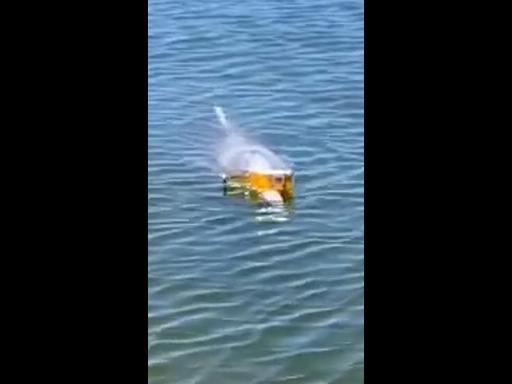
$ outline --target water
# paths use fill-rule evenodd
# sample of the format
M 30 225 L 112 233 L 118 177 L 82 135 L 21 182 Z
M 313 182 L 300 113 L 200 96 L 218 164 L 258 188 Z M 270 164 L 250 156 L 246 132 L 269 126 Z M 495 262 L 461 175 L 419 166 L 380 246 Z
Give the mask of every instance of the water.
M 149 228 L 148 293 L 148 383 L 161 383 L 363 383 L 364 243 L 363 82 L 363 1 L 193 0 L 189 1 L 149 0 L 149 135 L 148 224 Z M 297 196 L 286 212 L 276 212 L 236 196 L 224 196 L 219 178 L 212 166 L 212 142 L 219 124 L 212 106 L 219 104 L 236 124 L 293 165 Z

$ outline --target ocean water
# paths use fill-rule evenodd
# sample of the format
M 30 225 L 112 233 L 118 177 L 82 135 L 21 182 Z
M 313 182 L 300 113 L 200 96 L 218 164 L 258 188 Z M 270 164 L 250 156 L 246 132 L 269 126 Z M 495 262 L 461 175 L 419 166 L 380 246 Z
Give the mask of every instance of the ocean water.
M 148 127 L 148 383 L 246 383 L 363 383 L 364 377 L 364 186 L 363 1 L 309 0 L 191 0 L 187 1 L 149 0 Z M 224 195 L 213 157 L 218 126 L 213 106 L 220 105 L 233 123 L 293 165 L 295 171 L 296 197 L 284 211 L 275 212 L 238 196 Z

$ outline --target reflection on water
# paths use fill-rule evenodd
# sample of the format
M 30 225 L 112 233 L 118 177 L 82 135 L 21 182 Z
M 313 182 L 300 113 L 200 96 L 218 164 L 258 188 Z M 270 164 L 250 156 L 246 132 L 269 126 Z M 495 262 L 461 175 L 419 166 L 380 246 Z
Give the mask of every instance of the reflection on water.
M 292 198 L 281 204 L 276 203 L 270 204 L 261 199 L 258 193 L 244 188 L 237 188 L 224 185 L 222 190 L 224 196 L 235 199 L 244 200 L 251 204 L 254 208 L 255 220 L 258 222 L 281 222 L 288 221 L 294 212 L 294 199 Z

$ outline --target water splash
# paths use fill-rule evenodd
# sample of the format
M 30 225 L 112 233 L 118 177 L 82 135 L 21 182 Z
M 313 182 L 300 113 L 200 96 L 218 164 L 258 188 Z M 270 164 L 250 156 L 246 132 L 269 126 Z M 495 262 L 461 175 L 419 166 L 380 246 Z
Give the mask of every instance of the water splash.
M 275 205 L 273 206 L 265 206 L 260 208 L 256 211 L 255 222 L 284 222 L 289 221 L 290 209 L 284 205 Z
M 232 123 L 227 118 L 222 108 L 216 105 L 214 109 L 222 130 L 222 136 L 216 148 L 216 160 L 219 167 L 222 172 L 230 174 L 234 174 L 245 171 L 249 171 L 260 172 L 278 170 L 289 170 L 290 166 L 282 159 L 270 149 L 250 138 Z

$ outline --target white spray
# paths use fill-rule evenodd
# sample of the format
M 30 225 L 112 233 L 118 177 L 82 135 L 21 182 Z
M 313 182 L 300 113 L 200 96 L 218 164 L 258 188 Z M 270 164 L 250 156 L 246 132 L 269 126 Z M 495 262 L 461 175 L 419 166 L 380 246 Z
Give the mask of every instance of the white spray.
M 230 174 L 235 174 L 242 171 L 255 171 L 288 170 L 289 168 L 282 159 L 269 149 L 245 136 L 228 121 L 221 107 L 215 106 L 214 109 L 223 130 L 224 136 L 217 147 L 217 151 L 216 158 L 218 165 L 223 172 Z

